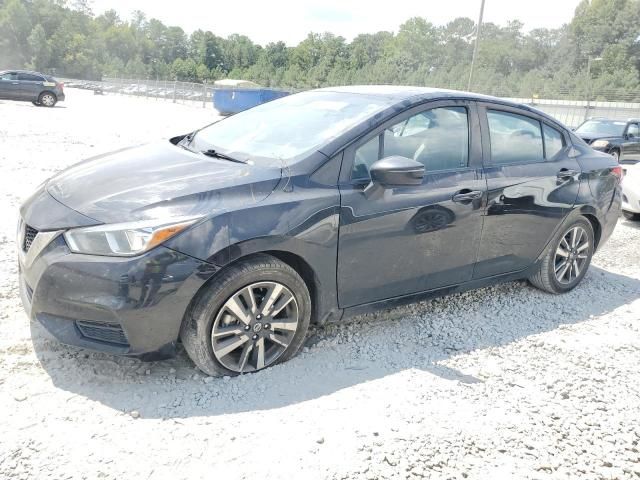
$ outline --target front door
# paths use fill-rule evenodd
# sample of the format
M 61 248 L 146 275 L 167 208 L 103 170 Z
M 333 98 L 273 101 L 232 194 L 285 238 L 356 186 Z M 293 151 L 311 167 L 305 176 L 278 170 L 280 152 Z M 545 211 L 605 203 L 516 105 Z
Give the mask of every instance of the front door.
M 19 95 L 22 100 L 36 100 L 43 89 L 44 78 L 38 75 L 27 73 L 18 73 L 19 87 Z
M 628 124 L 624 135 L 624 139 L 622 143 L 622 149 L 620 157 L 623 160 L 640 161 L 640 123 L 634 122 Z
M 495 104 L 481 104 L 479 110 L 482 124 L 485 165 L 485 174 L 488 186 L 488 203 L 474 279 L 523 270 L 535 261 L 558 226 L 574 205 L 578 192 L 580 166 L 571 153 L 570 139 L 562 129 L 535 113 Z
M 18 76 L 16 72 L 3 72 L 0 76 L 0 98 L 9 99 L 17 99 L 19 96 L 19 87 Z
M 341 179 L 341 212 L 338 261 L 338 291 L 340 307 L 347 307 L 429 290 L 471 280 L 482 226 L 484 201 L 486 197 L 486 183 L 482 175 L 482 153 L 478 118 L 475 104 L 463 101 L 431 102 L 398 115 L 345 150 Z M 369 180 L 369 168 L 378 159 L 393 155 L 401 155 L 423 163 L 427 172 L 421 186 L 387 188 L 382 195 L 367 197 L 363 191 Z

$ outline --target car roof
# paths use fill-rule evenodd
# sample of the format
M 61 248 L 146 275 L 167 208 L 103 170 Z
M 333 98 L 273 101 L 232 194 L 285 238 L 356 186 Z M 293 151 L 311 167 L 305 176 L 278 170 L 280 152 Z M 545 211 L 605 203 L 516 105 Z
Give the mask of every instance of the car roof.
M 33 74 L 41 76 L 49 76 L 46 74 L 44 74 L 40 72 L 27 70 L 19 69 L 5 69 L 0 71 L 0 73 L 10 72 L 23 73 Z
M 386 85 L 356 85 L 352 86 L 327 87 L 315 90 L 321 91 L 370 96 L 374 97 L 383 98 L 394 104 L 406 101 L 418 103 L 425 101 L 443 99 L 462 99 L 489 102 L 512 107 L 520 109 L 540 115 L 556 124 L 561 125 L 558 121 L 544 112 L 531 106 L 497 97 L 469 92 L 454 90 L 426 87 L 408 86 Z

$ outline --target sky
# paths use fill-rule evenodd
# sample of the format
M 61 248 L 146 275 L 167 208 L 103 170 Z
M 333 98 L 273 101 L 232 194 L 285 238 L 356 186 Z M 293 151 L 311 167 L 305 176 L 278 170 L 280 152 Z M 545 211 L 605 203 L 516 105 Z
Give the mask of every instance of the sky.
M 282 40 L 290 46 L 296 46 L 311 31 L 319 33 L 327 31 L 344 37 L 349 41 L 361 33 L 372 33 L 383 30 L 396 32 L 400 24 L 412 17 L 420 16 L 437 25 L 442 25 L 455 18 L 465 16 L 477 20 L 481 0 L 246 0 L 182 0 L 178 2 L 162 0 L 91 0 L 93 12 L 98 14 L 108 9 L 115 9 L 122 18 L 129 18 L 133 10 L 144 11 L 148 18 L 159 18 L 164 24 L 181 26 L 188 34 L 197 29 L 210 30 L 217 35 L 225 37 L 233 33 L 243 34 L 262 45 L 274 41 Z M 570 21 L 580 0 L 486 0 L 484 21 L 505 25 L 507 21 L 516 19 L 524 23 L 526 30 L 542 27 L 554 28 Z

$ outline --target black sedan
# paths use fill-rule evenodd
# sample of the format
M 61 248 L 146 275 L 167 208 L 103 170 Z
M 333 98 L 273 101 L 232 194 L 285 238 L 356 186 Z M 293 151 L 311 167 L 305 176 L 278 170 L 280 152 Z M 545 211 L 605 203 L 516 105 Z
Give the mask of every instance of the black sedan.
M 8 71 L 0 71 L 0 99 L 30 101 L 37 106 L 53 107 L 57 102 L 65 100 L 63 84 L 55 79 L 54 77 L 36 72 L 20 70 L 10 70 Z
M 629 163 L 634 164 L 640 161 L 640 119 L 631 119 L 627 121 L 623 121 L 596 118 L 585 121 L 574 132 L 579 136 L 594 149 L 607 153 L 615 157 L 621 163 Z
M 89 159 L 46 181 L 22 206 L 18 242 L 22 299 L 27 312 L 62 342 L 87 348 L 150 359 L 172 355 L 179 337 L 197 366 L 210 375 L 231 375 L 256 371 L 293 357 L 303 343 L 309 324 L 340 320 L 359 313 L 510 280 L 529 279 L 533 285 L 556 295 L 575 288 L 585 276 L 593 254 L 610 237 L 620 213 L 620 166 L 611 156 L 594 151 L 559 122 L 532 108 L 474 94 L 409 87 L 371 86 L 322 89 L 296 94 L 242 112 L 190 134 Z

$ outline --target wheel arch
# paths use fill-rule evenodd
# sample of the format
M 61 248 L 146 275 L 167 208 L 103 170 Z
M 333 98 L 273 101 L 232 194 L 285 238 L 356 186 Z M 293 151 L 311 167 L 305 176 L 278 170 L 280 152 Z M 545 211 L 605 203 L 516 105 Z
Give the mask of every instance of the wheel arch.
M 582 215 L 591 223 L 594 233 L 595 251 L 598 248 L 600 241 L 602 233 L 602 229 L 601 225 L 599 221 L 595 215 L 590 213 L 583 213 Z
M 236 258 L 231 261 L 219 269 L 212 275 L 200 286 L 190 302 L 181 321 L 186 322 L 198 300 L 202 295 L 219 276 L 225 271 L 240 262 L 259 257 L 261 255 L 269 255 L 285 263 L 296 271 L 300 276 L 306 285 L 310 295 L 312 308 L 311 315 L 311 323 L 323 323 L 332 311 L 324 312 L 320 299 L 323 297 L 322 292 L 321 283 L 315 270 L 303 257 L 296 253 L 290 251 L 274 249 L 267 249 L 265 250 L 252 252 Z

